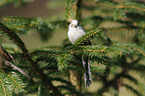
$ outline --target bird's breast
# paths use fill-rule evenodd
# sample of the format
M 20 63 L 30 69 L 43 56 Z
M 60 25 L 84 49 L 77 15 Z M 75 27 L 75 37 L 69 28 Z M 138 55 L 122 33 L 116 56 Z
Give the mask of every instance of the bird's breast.
M 68 37 L 69 39 L 72 43 L 73 45 L 77 39 L 78 40 L 81 36 L 85 34 L 86 33 L 82 31 L 84 30 L 69 30 L 68 33 Z

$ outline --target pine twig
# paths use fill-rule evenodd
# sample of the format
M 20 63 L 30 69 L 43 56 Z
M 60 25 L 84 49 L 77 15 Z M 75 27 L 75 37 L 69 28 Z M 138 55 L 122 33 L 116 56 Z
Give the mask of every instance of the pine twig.
M 42 72 L 38 66 L 37 65 L 35 61 L 34 63 L 34 61 L 30 56 L 28 50 L 27 51 L 26 47 L 24 43 L 15 32 L 11 30 L 0 22 L 0 29 L 6 33 L 19 47 L 22 51 L 26 59 L 31 65 L 36 72 L 37 72 L 40 77 L 42 81 L 45 80 L 43 81 L 48 83 L 48 87 L 52 90 L 54 95 L 57 96 L 62 96 L 62 95 L 58 90 L 52 83 L 49 79 L 43 72 L 43 70 Z

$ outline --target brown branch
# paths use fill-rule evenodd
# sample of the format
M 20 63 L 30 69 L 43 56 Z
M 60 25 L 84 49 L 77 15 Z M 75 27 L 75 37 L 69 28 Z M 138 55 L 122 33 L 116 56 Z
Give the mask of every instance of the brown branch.
M 42 51 L 40 52 L 31 53 L 30 55 L 31 57 L 37 55 L 47 55 L 56 56 L 60 56 L 60 55 L 52 53 L 43 52 Z
M 22 51 L 26 59 L 31 65 L 33 68 L 37 73 L 40 77 L 42 81 L 46 82 L 47 84 L 48 82 L 48 86 L 50 90 L 52 90 L 54 95 L 57 96 L 62 96 L 62 95 L 58 90 L 52 83 L 50 79 L 49 81 L 49 78 L 42 72 L 44 71 L 41 71 L 37 64 L 36 65 L 36 61 L 35 63 L 34 61 L 30 56 L 28 50 L 27 51 L 26 47 L 24 43 L 15 32 L 11 30 L 0 22 L 0 29 L 6 33 L 19 47 Z

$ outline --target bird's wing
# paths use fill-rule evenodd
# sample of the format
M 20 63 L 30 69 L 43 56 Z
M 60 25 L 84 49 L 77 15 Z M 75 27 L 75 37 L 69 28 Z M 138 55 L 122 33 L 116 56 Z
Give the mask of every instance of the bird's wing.
M 80 45 L 84 46 L 85 44 L 85 46 L 90 45 L 91 47 L 91 43 L 89 39 L 86 40 L 81 42 Z

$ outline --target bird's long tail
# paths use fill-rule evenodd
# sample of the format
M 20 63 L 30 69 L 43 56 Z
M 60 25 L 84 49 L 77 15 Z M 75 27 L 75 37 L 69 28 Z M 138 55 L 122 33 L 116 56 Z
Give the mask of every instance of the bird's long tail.
M 82 61 L 84 69 L 84 73 L 85 83 L 85 88 L 90 87 L 91 81 L 91 74 L 89 62 L 88 58 L 86 58 L 82 57 Z
M 27 77 L 28 79 L 32 78 L 20 68 L 8 61 L 5 62 L 6 64 L 9 63 L 9 66 L 13 68 L 15 70 L 17 70 Z

